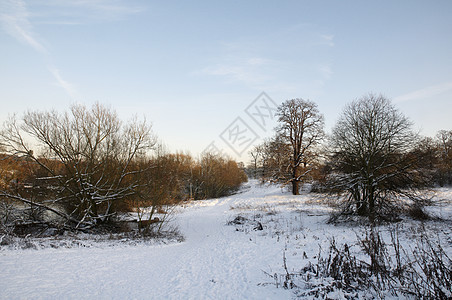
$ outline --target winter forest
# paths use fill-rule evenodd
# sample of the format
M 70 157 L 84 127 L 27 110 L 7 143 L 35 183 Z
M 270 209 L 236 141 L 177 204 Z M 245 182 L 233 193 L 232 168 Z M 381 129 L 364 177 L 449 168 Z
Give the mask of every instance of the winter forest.
M 98 103 L 90 107 L 76 103 L 66 111 L 31 111 L 9 117 L 0 132 L 0 298 L 88 298 L 281 299 L 293 298 L 312 299 L 451 299 L 452 292 L 452 129 L 447 128 L 430 137 L 421 136 L 414 129 L 414 124 L 385 95 L 368 94 L 347 103 L 330 133 L 326 133 L 323 115 L 315 102 L 299 98 L 282 101 L 275 113 L 278 124 L 271 137 L 249 148 L 249 161 L 237 162 L 228 156 L 205 152 L 198 156 L 166 149 L 149 121 L 142 119 L 121 120 L 114 108 Z

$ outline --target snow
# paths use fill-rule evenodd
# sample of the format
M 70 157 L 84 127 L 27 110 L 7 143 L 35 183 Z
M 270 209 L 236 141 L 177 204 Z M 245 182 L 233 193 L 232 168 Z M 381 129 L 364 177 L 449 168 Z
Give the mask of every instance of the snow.
M 290 270 L 302 268 L 310 261 L 314 262 L 320 248 L 325 252 L 333 236 L 338 244 L 354 244 L 361 229 L 344 226 L 334 226 L 326 223 L 331 207 L 316 202 L 316 198 L 309 194 L 294 196 L 276 186 L 261 186 L 252 181 L 244 188 L 242 193 L 225 198 L 192 202 L 178 208 L 175 219 L 185 238 L 185 242 L 165 244 L 138 244 L 134 245 L 118 243 L 114 246 L 107 246 L 14 250 L 6 248 L 0 251 L 0 299 L 289 299 L 295 296 L 292 290 L 276 288 L 273 274 L 283 274 L 283 255 L 287 256 L 287 265 Z M 441 208 L 435 208 L 441 216 L 450 218 L 452 190 L 442 189 L 438 197 L 443 199 Z M 431 230 L 450 238 L 451 228 L 444 225 L 439 232 L 436 223 L 431 223 Z M 231 223 L 239 214 L 247 221 L 242 224 Z M 263 224 L 263 230 L 253 230 L 257 223 Z M 342 298 L 339 292 L 329 296 Z M 447 254 L 451 253 L 450 240 Z

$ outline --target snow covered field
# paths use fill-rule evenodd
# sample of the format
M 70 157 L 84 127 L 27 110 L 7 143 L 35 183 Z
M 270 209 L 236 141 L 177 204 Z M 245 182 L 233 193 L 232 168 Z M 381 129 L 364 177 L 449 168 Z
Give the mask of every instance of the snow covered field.
M 357 235 L 362 234 L 362 228 L 343 225 L 337 226 L 326 223 L 331 208 L 317 202 L 316 196 L 310 195 L 294 196 L 276 186 L 261 186 L 251 180 L 239 194 L 225 198 L 194 202 L 179 208 L 175 219 L 185 237 L 185 242 L 153 245 L 145 244 L 132 245 L 118 243 L 114 246 L 98 244 L 89 248 L 84 247 L 13 250 L 5 248 L 0 251 L 0 299 L 292 299 L 295 295 L 293 290 L 275 287 L 278 282 L 273 275 L 284 274 L 283 256 L 287 257 L 287 267 L 291 270 L 299 270 L 310 262 L 315 262 L 319 251 L 326 251 L 333 237 L 339 246 L 347 242 L 352 252 L 359 254 L 359 248 L 356 244 Z M 447 254 L 452 257 L 452 230 L 450 222 L 429 221 L 424 224 L 425 230 L 435 239 L 440 239 Z M 452 189 L 440 189 L 438 193 L 438 199 L 443 199 L 438 206 L 429 208 L 431 212 L 447 220 L 452 220 Z M 398 225 L 404 233 L 401 237 L 403 245 L 409 247 L 419 231 L 420 222 L 404 221 Z

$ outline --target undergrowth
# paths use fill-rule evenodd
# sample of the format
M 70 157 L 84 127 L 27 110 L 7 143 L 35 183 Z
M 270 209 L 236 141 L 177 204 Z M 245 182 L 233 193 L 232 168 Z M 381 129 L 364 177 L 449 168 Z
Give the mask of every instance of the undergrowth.
M 285 252 L 283 256 L 283 262 L 284 272 L 271 274 L 264 272 L 270 277 L 277 288 L 293 289 L 296 296 L 301 298 L 322 299 L 330 299 L 336 297 L 347 299 L 367 298 L 406 297 L 416 299 L 452 299 L 452 260 L 446 253 L 440 242 L 431 240 L 424 234 L 417 239 L 412 246 L 402 246 L 399 237 L 400 233 L 397 227 L 391 227 L 390 232 L 390 241 L 384 241 L 381 233 L 374 227 L 369 227 L 363 236 L 358 236 L 358 242 L 354 245 L 343 244 L 339 246 L 333 237 L 330 241 L 329 248 L 325 254 L 319 248 L 319 254 L 315 263 L 310 262 L 299 270 L 290 272 L 287 264 Z M 359 256 L 350 252 L 350 247 L 358 247 L 361 251 Z

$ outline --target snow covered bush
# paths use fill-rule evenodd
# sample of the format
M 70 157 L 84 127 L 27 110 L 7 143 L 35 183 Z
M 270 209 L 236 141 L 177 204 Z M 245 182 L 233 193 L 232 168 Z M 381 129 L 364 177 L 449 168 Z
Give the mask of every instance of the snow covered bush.
M 385 241 L 381 233 L 374 227 L 370 227 L 365 230 L 364 236 L 358 236 L 358 245 L 338 245 L 332 237 L 326 255 L 319 252 L 317 262 L 308 264 L 300 270 L 289 272 L 284 253 L 283 258 L 284 274 L 266 274 L 274 279 L 277 287 L 294 289 L 297 296 L 305 298 L 320 299 L 329 299 L 339 295 L 340 298 L 351 299 L 371 297 L 383 299 L 387 297 L 413 297 L 417 299 L 450 299 L 452 295 L 452 261 L 439 242 L 434 242 L 423 234 L 416 240 L 415 247 L 406 247 L 401 244 L 397 227 L 389 228 L 390 241 Z M 360 248 L 363 252 L 356 252 L 356 246 Z M 351 247 L 355 248 L 354 252 L 350 251 Z
M 333 171 L 330 178 L 330 185 L 344 197 L 344 213 L 353 213 L 368 217 L 372 220 L 393 218 L 398 214 L 396 199 L 400 196 L 408 197 L 415 201 L 419 200 L 412 191 L 425 185 L 425 178 L 417 165 L 417 159 L 410 152 L 416 144 L 416 136 L 411 130 L 411 122 L 391 104 L 389 100 L 383 96 L 370 94 L 347 105 L 333 130 L 330 146 L 332 153 L 331 162 L 333 166 Z
M 65 224 L 68 228 L 87 229 L 110 221 L 115 212 L 115 204 L 133 194 L 138 183 L 135 175 L 141 171 L 133 168 L 133 162 L 140 156 L 145 154 L 155 143 L 150 126 L 144 121 L 132 120 L 126 123 L 120 121 L 115 111 L 96 103 L 90 110 L 82 105 L 73 105 L 70 111 L 62 114 L 55 111 L 43 112 L 27 112 L 19 123 L 14 116 L 6 124 L 0 135 L 2 143 L 10 155 L 27 162 L 31 172 L 29 181 L 16 190 L 2 190 L 2 196 L 29 206 L 51 211 L 65 220 Z M 39 151 L 33 151 L 29 143 L 30 141 L 34 147 L 38 147 Z

